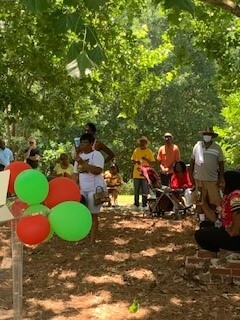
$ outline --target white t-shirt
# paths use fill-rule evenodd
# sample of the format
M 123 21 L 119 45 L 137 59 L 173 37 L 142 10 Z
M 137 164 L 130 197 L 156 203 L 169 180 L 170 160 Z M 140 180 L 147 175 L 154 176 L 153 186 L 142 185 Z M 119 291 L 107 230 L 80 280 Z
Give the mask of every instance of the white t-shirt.
M 95 191 L 96 187 L 100 186 L 104 188 L 105 190 L 105 183 L 102 174 L 96 175 L 93 174 L 88 172 L 84 172 L 81 167 L 82 166 L 79 166 L 77 161 L 75 161 L 74 166 L 74 173 L 79 173 L 79 178 L 80 190 L 85 191 L 83 192 Z M 87 153 L 81 153 L 80 157 L 90 165 L 93 165 L 97 167 L 104 168 L 104 158 L 100 152 L 95 150 L 91 152 L 86 154 Z

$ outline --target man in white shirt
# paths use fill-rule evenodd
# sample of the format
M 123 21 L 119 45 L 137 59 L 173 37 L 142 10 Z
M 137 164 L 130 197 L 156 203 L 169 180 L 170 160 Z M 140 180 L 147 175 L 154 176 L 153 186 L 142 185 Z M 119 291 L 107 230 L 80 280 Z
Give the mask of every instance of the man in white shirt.
M 12 161 L 14 161 L 13 153 L 10 149 L 5 146 L 5 141 L 1 139 L 0 140 L 0 171 L 3 171 L 5 167 L 9 165 Z

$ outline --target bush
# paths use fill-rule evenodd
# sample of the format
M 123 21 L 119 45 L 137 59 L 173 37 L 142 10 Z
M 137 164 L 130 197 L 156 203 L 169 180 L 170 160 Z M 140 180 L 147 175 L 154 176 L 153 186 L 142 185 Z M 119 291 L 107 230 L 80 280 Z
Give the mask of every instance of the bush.
M 120 194 L 129 195 L 135 194 L 134 193 L 133 185 L 133 181 L 131 178 L 128 182 L 124 182 L 121 187 L 120 190 Z

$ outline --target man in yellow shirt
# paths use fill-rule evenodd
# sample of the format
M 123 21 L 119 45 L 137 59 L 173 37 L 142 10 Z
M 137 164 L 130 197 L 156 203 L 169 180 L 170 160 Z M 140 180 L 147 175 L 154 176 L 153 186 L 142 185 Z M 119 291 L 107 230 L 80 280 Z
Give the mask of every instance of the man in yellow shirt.
M 143 175 L 141 169 L 140 170 L 140 165 L 147 165 L 152 166 L 155 161 L 154 155 L 152 151 L 147 147 L 149 143 L 149 141 L 147 137 L 143 136 L 141 136 L 138 140 L 139 147 L 138 147 L 134 150 L 131 158 L 132 162 L 134 165 L 133 171 L 134 191 L 134 206 L 139 209 L 139 203 L 140 189 L 142 192 L 142 205 L 143 209 L 147 209 L 147 202 L 148 186 L 147 181 Z

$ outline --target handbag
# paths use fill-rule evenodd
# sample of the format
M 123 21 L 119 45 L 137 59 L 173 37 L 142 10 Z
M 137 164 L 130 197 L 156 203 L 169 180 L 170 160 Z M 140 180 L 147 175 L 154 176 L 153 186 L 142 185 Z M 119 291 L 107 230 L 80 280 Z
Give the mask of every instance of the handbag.
M 98 205 L 102 204 L 106 202 L 109 202 L 110 200 L 109 196 L 108 191 L 104 190 L 102 186 L 97 186 L 95 190 L 95 191 L 94 195 L 93 193 L 94 205 Z

